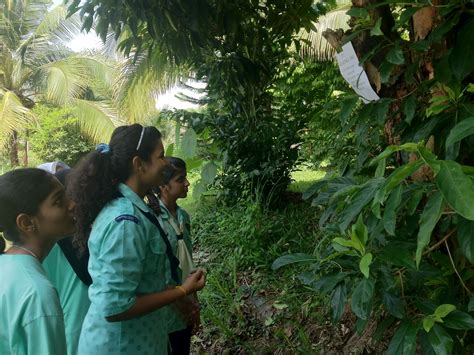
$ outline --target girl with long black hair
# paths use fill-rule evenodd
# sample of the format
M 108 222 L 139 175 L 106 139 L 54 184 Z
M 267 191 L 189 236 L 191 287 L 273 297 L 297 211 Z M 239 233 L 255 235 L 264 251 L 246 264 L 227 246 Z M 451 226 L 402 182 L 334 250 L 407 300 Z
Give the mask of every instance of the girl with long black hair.
M 79 354 L 166 354 L 168 341 L 167 324 L 169 309 L 165 306 L 199 290 L 205 286 L 204 272 L 198 271 L 189 276 L 183 283 L 173 287 L 176 283 L 178 262 L 174 256 L 159 219 L 143 200 L 147 191 L 162 183 L 162 168 L 166 165 L 160 131 L 155 128 L 135 124 L 116 128 L 108 145 L 102 144 L 82 161 L 72 174 L 69 182 L 71 197 L 76 204 L 75 210 L 78 232 L 76 243 L 84 250 L 88 247 L 90 255 L 89 270 L 93 282 L 89 289 L 91 305 L 84 321 L 79 342 Z

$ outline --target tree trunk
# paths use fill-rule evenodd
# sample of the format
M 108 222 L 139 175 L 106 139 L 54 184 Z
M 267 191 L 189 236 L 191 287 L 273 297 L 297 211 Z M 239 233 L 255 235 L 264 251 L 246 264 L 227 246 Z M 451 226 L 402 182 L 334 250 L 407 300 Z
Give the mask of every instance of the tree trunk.
M 25 138 L 24 149 L 23 166 L 26 167 L 28 166 L 29 161 L 29 157 L 28 153 L 29 147 L 28 140 L 26 139 Z
M 10 162 L 12 167 L 18 166 L 19 165 L 18 146 L 18 135 L 17 131 L 13 131 L 12 138 L 11 136 L 10 153 Z

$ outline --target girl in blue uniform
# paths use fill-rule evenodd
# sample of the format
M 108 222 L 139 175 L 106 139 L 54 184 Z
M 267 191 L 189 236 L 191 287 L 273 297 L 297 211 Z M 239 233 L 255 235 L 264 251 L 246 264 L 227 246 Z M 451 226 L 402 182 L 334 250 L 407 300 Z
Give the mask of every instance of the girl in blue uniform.
M 18 169 L 0 176 L 0 232 L 14 244 L 5 252 L 0 251 L 0 341 L 0 354 L 67 354 L 63 314 L 56 290 L 47 278 L 41 263 L 53 246 L 62 237 L 74 232 L 74 223 L 70 204 L 66 197 L 64 189 L 60 182 L 49 173 L 39 169 Z
M 148 197 L 150 204 L 160 215 L 163 221 L 166 232 L 174 253 L 179 261 L 180 273 L 180 277 L 185 279 L 194 269 L 194 264 L 192 258 L 192 243 L 190 233 L 190 219 L 188 213 L 177 204 L 177 200 L 181 198 L 186 198 L 190 184 L 187 178 L 186 164 L 182 159 L 174 157 L 166 157 L 167 164 L 163 170 L 163 184 L 155 191 L 159 197 L 149 194 Z M 171 309 L 169 332 L 169 336 L 172 354 L 175 355 L 185 355 L 190 353 L 191 335 L 197 328 L 199 324 L 199 307 L 196 296 L 192 295 L 176 303 Z
M 74 171 L 69 182 L 71 196 L 76 204 L 75 210 L 78 232 L 76 242 L 84 251 L 88 245 L 90 255 L 88 268 L 93 282 L 89 289 L 90 307 L 84 321 L 79 342 L 79 354 L 166 354 L 168 345 L 168 329 L 169 307 L 163 307 L 204 288 L 205 278 L 202 271 L 197 271 L 184 280 L 183 285 L 176 285 L 177 261 L 173 256 L 171 248 L 158 218 L 143 200 L 148 190 L 161 184 L 163 179 L 164 151 L 159 130 L 135 124 L 116 128 L 108 145 L 99 145 L 98 150 L 89 154 Z

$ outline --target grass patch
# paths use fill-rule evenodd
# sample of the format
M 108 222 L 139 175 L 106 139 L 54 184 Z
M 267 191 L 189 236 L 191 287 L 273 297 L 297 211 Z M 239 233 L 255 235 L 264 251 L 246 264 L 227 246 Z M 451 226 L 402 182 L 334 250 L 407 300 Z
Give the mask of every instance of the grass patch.
M 295 192 L 303 192 L 312 185 L 312 184 L 321 179 L 326 175 L 326 172 L 321 170 L 311 170 L 303 167 L 299 170 L 292 172 L 291 177 L 293 181 L 289 186 L 289 190 Z
M 323 237 L 317 228 L 318 211 L 304 203 L 289 205 L 284 210 L 272 211 L 262 209 L 260 203 L 249 199 L 230 207 L 217 206 L 215 202 L 202 203 L 193 217 L 193 235 L 197 251 L 195 255 L 199 265 L 206 268 L 208 277 L 207 286 L 199 295 L 202 307 L 202 331 L 194 340 L 194 352 L 199 353 L 289 353 L 311 353 L 321 350 L 315 342 L 310 329 L 325 320 L 325 314 L 320 311 L 322 305 L 327 303 L 327 298 L 302 285 L 297 276 L 303 271 L 308 271 L 309 265 L 294 266 L 275 271 L 271 269 L 272 262 L 281 255 L 304 251 L 310 254 L 315 252 L 314 248 Z

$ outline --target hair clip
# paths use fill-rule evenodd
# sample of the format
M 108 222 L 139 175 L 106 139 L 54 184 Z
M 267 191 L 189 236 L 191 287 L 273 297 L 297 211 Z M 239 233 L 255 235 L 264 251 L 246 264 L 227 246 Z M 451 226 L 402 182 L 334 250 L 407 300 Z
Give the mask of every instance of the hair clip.
M 110 147 L 109 145 L 104 143 L 101 143 L 96 146 L 96 150 L 103 154 L 109 153 L 110 151 Z

